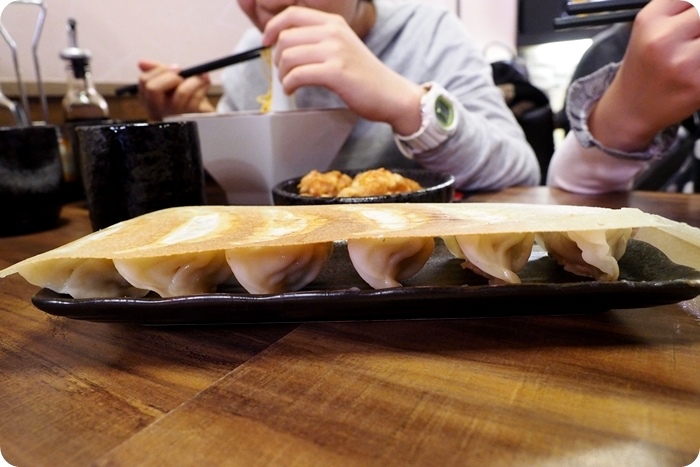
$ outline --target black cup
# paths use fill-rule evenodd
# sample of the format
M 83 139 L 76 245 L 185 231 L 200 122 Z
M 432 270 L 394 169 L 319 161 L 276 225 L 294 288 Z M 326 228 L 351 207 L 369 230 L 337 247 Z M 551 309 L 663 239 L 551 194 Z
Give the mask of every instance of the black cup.
M 78 120 L 66 121 L 61 125 L 60 130 L 64 146 L 62 155 L 63 175 L 64 180 L 62 189 L 63 193 L 64 202 L 69 202 L 81 200 L 85 200 L 85 195 L 81 171 L 78 142 L 75 130 L 78 126 L 84 126 L 114 124 L 119 121 L 102 118 L 104 119 L 82 120 Z
M 52 228 L 57 225 L 62 204 L 61 197 L 62 169 L 60 153 L 58 128 L 54 126 L 31 126 L 27 127 L 0 127 L 0 211 L 2 218 L 0 225 L 0 235 L 5 236 L 30 233 Z
M 206 204 L 203 169 L 197 127 L 194 121 L 147 123 L 128 123 L 101 125 L 79 126 L 75 129 L 79 146 L 82 177 L 92 226 L 95 231 L 119 222 L 150 212 L 171 207 Z

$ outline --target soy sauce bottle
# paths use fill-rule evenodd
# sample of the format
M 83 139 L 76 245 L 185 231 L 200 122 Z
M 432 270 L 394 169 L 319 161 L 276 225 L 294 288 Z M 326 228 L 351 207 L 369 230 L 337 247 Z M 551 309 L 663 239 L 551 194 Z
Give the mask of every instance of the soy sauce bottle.
M 103 96 L 97 92 L 94 85 L 90 65 L 91 54 L 89 50 L 78 47 L 77 40 L 77 22 L 71 17 L 68 21 L 68 47 L 60 51 L 60 57 L 66 61 L 67 90 L 62 102 L 62 108 L 64 120 L 62 132 L 63 194 L 66 202 L 84 199 L 85 196 L 81 176 L 79 150 L 74 129 L 78 126 L 83 125 L 106 123 L 109 118 L 109 107 Z

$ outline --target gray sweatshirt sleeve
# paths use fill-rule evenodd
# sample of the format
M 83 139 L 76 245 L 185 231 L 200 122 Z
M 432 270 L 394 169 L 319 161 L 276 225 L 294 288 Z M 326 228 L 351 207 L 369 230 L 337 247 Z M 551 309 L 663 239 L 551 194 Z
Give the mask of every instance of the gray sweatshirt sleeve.
M 496 190 L 518 185 L 535 185 L 539 183 L 540 174 L 538 161 L 512 111 L 507 107 L 503 95 L 493 82 L 491 66 L 485 59 L 462 21 L 446 10 L 433 6 L 414 6 L 415 10 L 397 8 L 383 26 L 378 22 L 377 35 L 369 38 L 367 43 L 384 62 L 401 74 L 419 84 L 433 80 L 443 86 L 459 104 L 457 108 L 459 121 L 456 133 L 443 144 L 434 149 L 415 155 L 414 159 L 424 167 L 453 174 L 456 178 L 458 188 L 465 191 Z M 400 31 L 384 42 L 384 48 L 376 47 L 375 42 L 382 43 L 383 31 Z M 403 19 L 403 26 L 391 25 Z

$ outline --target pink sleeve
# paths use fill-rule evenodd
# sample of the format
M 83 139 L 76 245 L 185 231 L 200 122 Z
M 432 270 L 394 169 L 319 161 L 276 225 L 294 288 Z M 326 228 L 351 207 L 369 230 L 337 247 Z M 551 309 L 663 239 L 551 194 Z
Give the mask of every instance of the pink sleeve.
M 647 168 L 649 162 L 641 160 L 620 158 L 611 156 L 594 146 L 584 148 L 573 133 L 569 132 L 555 152 L 548 169 L 547 180 L 547 185 L 563 189 L 567 191 L 585 194 L 596 194 L 610 192 L 631 190 L 635 177 Z

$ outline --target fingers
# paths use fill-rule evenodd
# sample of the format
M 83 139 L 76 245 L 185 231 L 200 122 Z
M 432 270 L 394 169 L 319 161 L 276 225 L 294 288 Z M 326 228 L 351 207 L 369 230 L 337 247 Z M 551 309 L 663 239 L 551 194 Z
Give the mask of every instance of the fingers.
M 327 13 L 314 9 L 292 6 L 285 9 L 285 10 L 268 21 L 263 32 L 262 42 L 264 46 L 270 46 L 276 44 L 281 33 L 290 29 L 295 28 L 326 24 L 329 21 L 333 21 L 337 15 Z
M 269 20 L 263 31 L 263 44 L 267 46 L 274 44 L 273 60 L 286 93 L 290 94 L 305 86 L 319 86 L 334 92 L 347 106 L 359 115 L 370 120 L 387 122 L 393 127 L 406 126 L 396 123 L 405 116 L 391 109 L 404 109 L 403 103 L 423 92 L 420 87 L 397 74 L 378 59 L 367 47 L 342 14 L 330 13 L 308 8 L 291 6 Z M 415 105 L 416 114 L 419 107 Z
M 142 60 L 137 64 L 142 71 L 139 81 L 139 98 L 147 113 L 150 120 L 158 121 L 170 115 L 193 112 L 199 112 L 201 108 L 207 111 L 213 109 L 206 96 L 211 84 L 209 75 L 205 74 L 184 79 L 179 74 L 179 67 L 148 60 Z
M 697 10 L 696 11 L 690 2 L 678 0 L 653 0 L 646 5 L 641 11 L 652 11 L 655 15 L 662 14 L 668 16 L 672 16 L 691 9 L 698 15 Z
M 278 65 L 281 58 L 281 54 L 297 47 L 304 46 L 310 46 L 327 45 L 329 40 L 340 40 L 333 35 L 338 35 L 337 31 L 332 33 L 328 31 L 327 26 L 323 25 L 314 25 L 301 28 L 286 29 L 280 33 L 274 47 L 274 52 L 273 59 Z
M 162 67 L 166 67 L 168 66 L 160 62 L 146 59 L 142 59 L 138 61 L 138 65 L 139 69 L 143 72 L 148 72 L 154 69 Z
M 337 46 L 327 43 L 317 43 L 315 44 L 302 44 L 291 47 L 275 49 L 276 55 L 274 61 L 277 67 L 280 78 L 284 83 L 286 92 L 291 93 L 302 84 L 313 85 L 322 85 L 317 79 L 322 79 L 333 82 L 334 74 L 333 66 L 340 66 L 341 56 Z
M 292 94 L 298 87 L 310 85 L 323 86 L 337 92 L 352 83 L 353 70 L 362 64 L 376 59 L 342 16 L 304 8 L 290 7 L 268 23 L 265 33 L 276 38 L 273 60 L 283 82 L 285 91 Z
M 700 14 L 696 8 L 691 6 L 679 12 L 672 16 L 673 25 L 686 39 L 695 39 L 700 38 Z M 689 5 L 684 1 L 679 1 L 678 3 Z
M 204 74 L 185 79 L 175 90 L 172 95 L 169 104 L 169 112 L 173 114 L 190 113 L 202 111 L 202 102 L 206 100 L 206 96 L 211 84 L 211 82 L 208 74 Z
M 140 60 L 138 63 L 139 69 L 143 72 L 139 78 L 140 82 L 144 83 L 144 84 L 161 75 L 177 75 L 180 71 L 178 65 L 169 65 L 159 62 L 147 60 Z
M 672 33 L 678 37 L 689 38 L 699 37 L 700 33 L 700 15 L 697 9 L 686 1 L 680 0 L 653 0 L 639 12 L 635 21 L 635 28 L 657 28 L 660 24 L 665 31 L 659 34 L 667 34 Z
M 687 8 L 688 3 L 680 0 L 675 0 L 670 3 L 681 4 L 682 8 L 675 6 L 670 6 L 666 13 L 673 9 L 674 14 L 667 16 L 660 12 L 657 16 L 642 17 L 639 25 L 635 23 L 634 28 L 639 28 L 639 35 L 635 30 L 629 47 L 638 49 L 636 52 L 644 63 L 652 65 L 673 76 L 687 67 L 693 67 L 692 75 L 697 76 L 696 70 L 700 63 L 700 17 L 694 7 Z

